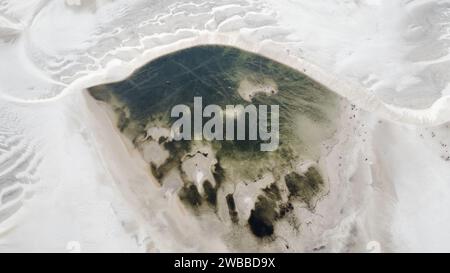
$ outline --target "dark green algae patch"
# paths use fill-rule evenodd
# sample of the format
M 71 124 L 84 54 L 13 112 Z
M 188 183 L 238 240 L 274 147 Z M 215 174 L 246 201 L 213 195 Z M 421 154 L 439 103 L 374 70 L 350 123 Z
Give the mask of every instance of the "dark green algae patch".
M 200 195 L 198 188 L 182 174 L 184 186 L 179 190 L 180 200 L 194 209 L 206 204 L 214 208 L 218 205 L 217 192 L 224 183 L 237 183 L 243 180 L 252 181 L 259 179 L 264 173 L 271 172 L 278 181 L 269 188 L 264 189 L 256 202 L 249 219 L 239 219 L 233 195 L 225 197 L 232 222 L 248 221 L 249 226 L 254 235 L 261 237 L 273 235 L 275 222 L 293 209 L 291 202 L 302 202 L 310 206 L 323 187 L 324 182 L 318 170 L 312 166 L 305 175 L 295 172 L 295 163 L 304 160 L 316 161 L 320 153 L 319 143 L 331 137 L 335 129 L 334 123 L 339 115 L 339 97 L 302 73 L 267 58 L 231 47 L 217 46 L 197 46 L 166 55 L 152 61 L 137 70 L 129 77 L 123 81 L 105 84 L 89 88 L 89 93 L 97 100 L 107 103 L 117 115 L 117 127 L 137 145 L 149 127 L 161 127 L 170 128 L 175 119 L 170 118 L 170 112 L 173 106 L 180 104 L 188 105 L 192 110 L 194 97 L 202 97 L 203 105 L 216 104 L 224 109 L 226 105 L 279 105 L 280 143 L 278 149 L 273 152 L 260 151 L 260 141 L 173 141 L 166 139 L 157 140 L 169 153 L 169 158 L 160 166 L 152 165 L 148 168 L 159 182 L 174 168 L 182 172 L 181 167 L 183 157 L 190 152 L 195 143 L 210 145 L 214 151 L 217 162 L 211 171 L 214 175 L 215 185 L 210 180 L 203 184 L 205 196 Z M 244 100 L 237 91 L 243 80 L 258 85 L 269 80 L 276 83 L 277 93 L 255 95 L 250 102 Z M 281 191 L 283 187 L 288 190 L 288 200 L 283 200 Z M 314 137 L 308 137 L 309 132 L 315 132 Z
M 311 208 L 313 207 L 314 196 L 315 196 L 321 191 L 324 186 L 324 182 L 322 177 L 317 169 L 313 167 L 309 167 L 307 171 L 303 174 L 299 174 L 295 172 L 290 173 L 285 176 L 285 182 L 290 194 L 289 195 L 289 199 L 298 199 L 306 204 Z

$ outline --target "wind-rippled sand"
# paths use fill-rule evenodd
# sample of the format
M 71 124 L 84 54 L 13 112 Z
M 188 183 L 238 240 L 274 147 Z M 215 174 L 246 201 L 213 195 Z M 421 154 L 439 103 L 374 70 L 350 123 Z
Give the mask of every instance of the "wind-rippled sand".
M 449 2 L 443 1 L 253 1 L 236 0 L 207 2 L 149 1 L 56 1 L 52 2 L 30 1 L 26 3 L 2 0 L 0 4 L 0 121 L 0 251 L 69 251 L 68 242 L 79 242 L 82 251 L 211 251 L 256 248 L 261 251 L 272 249 L 287 251 L 367 251 L 367 246 L 376 246 L 375 251 L 448 251 L 450 218 L 448 212 L 450 193 L 448 178 L 450 174 L 448 81 Z M 112 115 L 85 94 L 85 88 L 127 78 L 135 69 L 160 56 L 185 48 L 207 44 L 233 46 L 268 57 L 307 75 L 350 102 L 342 106 L 333 143 L 325 143 L 321 163 L 328 185 L 327 193 L 312 211 L 307 208 L 294 208 L 300 221 L 297 242 L 288 249 L 278 237 L 275 244 L 258 244 L 258 238 L 231 249 L 224 241 L 223 223 L 211 221 L 205 226 L 179 203 L 178 195 L 164 195 L 145 170 L 146 164 L 138 150 L 117 128 Z M 288 230 L 295 222 L 285 226 L 279 225 L 274 229 Z M 254 193 L 254 189 L 243 187 L 241 193 Z

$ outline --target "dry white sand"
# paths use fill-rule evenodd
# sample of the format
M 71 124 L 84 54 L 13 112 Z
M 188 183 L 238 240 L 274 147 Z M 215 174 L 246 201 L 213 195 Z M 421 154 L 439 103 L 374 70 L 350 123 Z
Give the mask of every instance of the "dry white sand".
M 271 1 L 216 1 L 207 5 L 169 0 L 151 7 L 147 1 L 96 1 L 86 6 L 68 5 L 64 2 L 18 1 L 5 3 L 0 9 L 0 76 L 1 164 L 0 251 L 66 251 L 66 242 L 80 240 L 82 249 L 91 251 L 192 250 L 224 250 L 223 244 L 213 234 L 199 235 L 205 228 L 186 212 L 171 191 L 159 195 L 160 190 L 143 171 L 146 162 L 123 139 L 101 109 L 89 107 L 80 92 L 88 86 L 123 79 L 145 63 L 164 54 L 195 45 L 216 44 L 233 46 L 269 57 L 303 72 L 351 101 L 357 108 L 343 111 L 342 124 L 334 142 L 325 144 L 320 166 L 328 170 L 330 193 L 319 202 L 315 214 L 300 208 L 302 219 L 311 219 L 311 223 L 302 228 L 302 246 L 307 250 L 327 244 L 327 251 L 365 250 L 366 246 L 380 246 L 379 250 L 416 251 L 448 251 L 450 246 L 448 214 L 450 190 L 446 182 L 449 175 L 447 140 L 450 117 L 448 31 L 448 4 L 444 1 Z M 210 228 L 221 230 L 220 223 L 211 223 Z M 186 238 L 186 227 L 191 227 Z
M 276 83 L 272 80 L 268 79 L 264 79 L 260 82 L 255 82 L 251 80 L 247 79 L 243 79 L 240 83 L 237 91 L 240 96 L 245 100 L 249 102 L 251 102 L 252 98 L 259 94 L 263 94 L 268 96 L 277 94 L 278 92 L 278 88 Z

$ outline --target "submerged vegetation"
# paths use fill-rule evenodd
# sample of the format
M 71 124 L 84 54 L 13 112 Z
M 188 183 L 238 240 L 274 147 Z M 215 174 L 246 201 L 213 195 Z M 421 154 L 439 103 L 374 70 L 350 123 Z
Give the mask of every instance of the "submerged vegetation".
M 168 135 L 154 139 L 163 150 L 168 151 L 169 155 L 161 165 L 149 161 L 149 170 L 161 184 L 171 170 L 177 170 L 184 183 L 178 190 L 180 200 L 195 210 L 205 205 L 215 209 L 221 203 L 217 193 L 225 183 L 237 184 L 243 181 L 256 181 L 266 173 L 272 173 L 277 180 L 284 181 L 289 193 L 289 203 L 276 183 L 264 189 L 257 199 L 248 219 L 240 221 L 235 199 L 232 193 L 225 196 L 231 222 L 241 224 L 247 222 L 251 231 L 258 237 L 269 236 L 274 233 L 274 223 L 293 209 L 291 202 L 297 200 L 311 206 L 311 201 L 323 188 L 324 182 L 318 170 L 312 166 L 305 174 L 295 173 L 295 164 L 304 160 L 317 160 L 320 153 L 320 142 L 330 137 L 333 132 L 333 123 L 338 113 L 338 96 L 331 92 L 301 73 L 272 60 L 234 48 L 219 46 L 199 46 L 176 52 L 154 60 L 134 72 L 130 77 L 122 81 L 93 87 L 88 90 L 95 99 L 105 102 L 113 108 L 117 116 L 117 127 L 131 139 L 139 150 L 151 138 L 146 131 L 150 128 L 170 128 L 174 121 L 170 116 L 171 107 L 182 104 L 192 107 L 194 97 L 202 97 L 203 105 L 214 104 L 223 107 L 227 105 L 279 105 L 280 144 L 277 150 L 273 152 L 260 151 L 260 140 L 196 141 L 174 141 Z M 188 154 L 196 153 L 199 147 L 208 147 L 212 149 L 215 162 L 209 170 L 211 176 L 198 185 L 181 167 Z M 209 160 L 210 156 L 201 154 L 200 160 Z
M 324 185 L 323 179 L 315 167 L 311 167 L 303 174 L 299 174 L 295 172 L 292 172 L 286 175 L 285 178 L 286 185 L 290 193 L 289 198 L 298 198 L 312 208 L 313 197 L 316 196 Z
M 250 217 L 248 221 L 250 225 L 251 230 L 256 236 L 261 237 L 272 235 L 274 233 L 274 229 L 273 222 L 277 218 L 278 214 L 276 210 L 276 204 L 273 200 L 269 199 L 264 196 L 259 196 L 254 208 L 251 212 Z

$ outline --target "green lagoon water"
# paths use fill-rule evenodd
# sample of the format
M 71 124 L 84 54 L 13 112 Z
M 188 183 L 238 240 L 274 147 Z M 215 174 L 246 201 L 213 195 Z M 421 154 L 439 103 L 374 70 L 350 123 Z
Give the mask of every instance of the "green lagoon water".
M 214 141 L 210 142 L 218 162 L 213 171 L 217 183 L 214 191 L 209 184 L 207 193 L 214 193 L 224 183 L 235 183 L 243 179 L 255 180 L 264 173 L 272 172 L 279 181 L 287 180 L 292 199 L 307 203 L 310 198 L 318 192 L 323 181 L 316 171 L 313 180 L 302 174 L 293 175 L 293 164 L 303 160 L 317 160 L 320 153 L 320 143 L 330 137 L 335 129 L 335 122 L 339 115 L 339 97 L 302 73 L 267 58 L 231 47 L 217 46 L 199 46 L 186 49 L 155 59 L 137 70 L 125 80 L 93 87 L 88 90 L 94 98 L 106 102 L 114 108 L 119 118 L 118 126 L 121 131 L 133 140 L 145 133 L 145 129 L 154 126 L 169 128 L 174 121 L 169 115 L 173 105 L 184 104 L 192 107 L 195 97 L 202 97 L 203 105 L 216 104 L 224 109 L 226 105 L 246 105 L 250 103 L 241 98 L 237 91 L 240 84 L 244 79 L 257 85 L 268 80 L 277 84 L 278 93 L 269 95 L 261 94 L 252 98 L 252 104 L 279 105 L 280 145 L 275 152 L 260 152 L 260 141 Z M 181 159 L 192 147 L 194 141 L 176 141 L 159 140 L 170 153 L 170 157 L 162 166 L 150 168 L 155 177 L 160 180 L 173 168 L 180 169 Z M 273 203 L 280 203 L 270 193 L 260 197 L 250 221 L 257 221 L 255 234 L 270 235 L 270 227 L 264 225 L 273 221 L 281 211 L 277 209 L 268 213 L 262 209 Z M 179 191 L 182 198 L 196 200 L 190 205 L 197 206 L 201 204 L 202 198 L 190 181 L 185 181 L 185 187 Z M 215 201 L 215 195 L 207 194 L 206 200 Z M 257 227 L 263 227 L 262 231 Z

